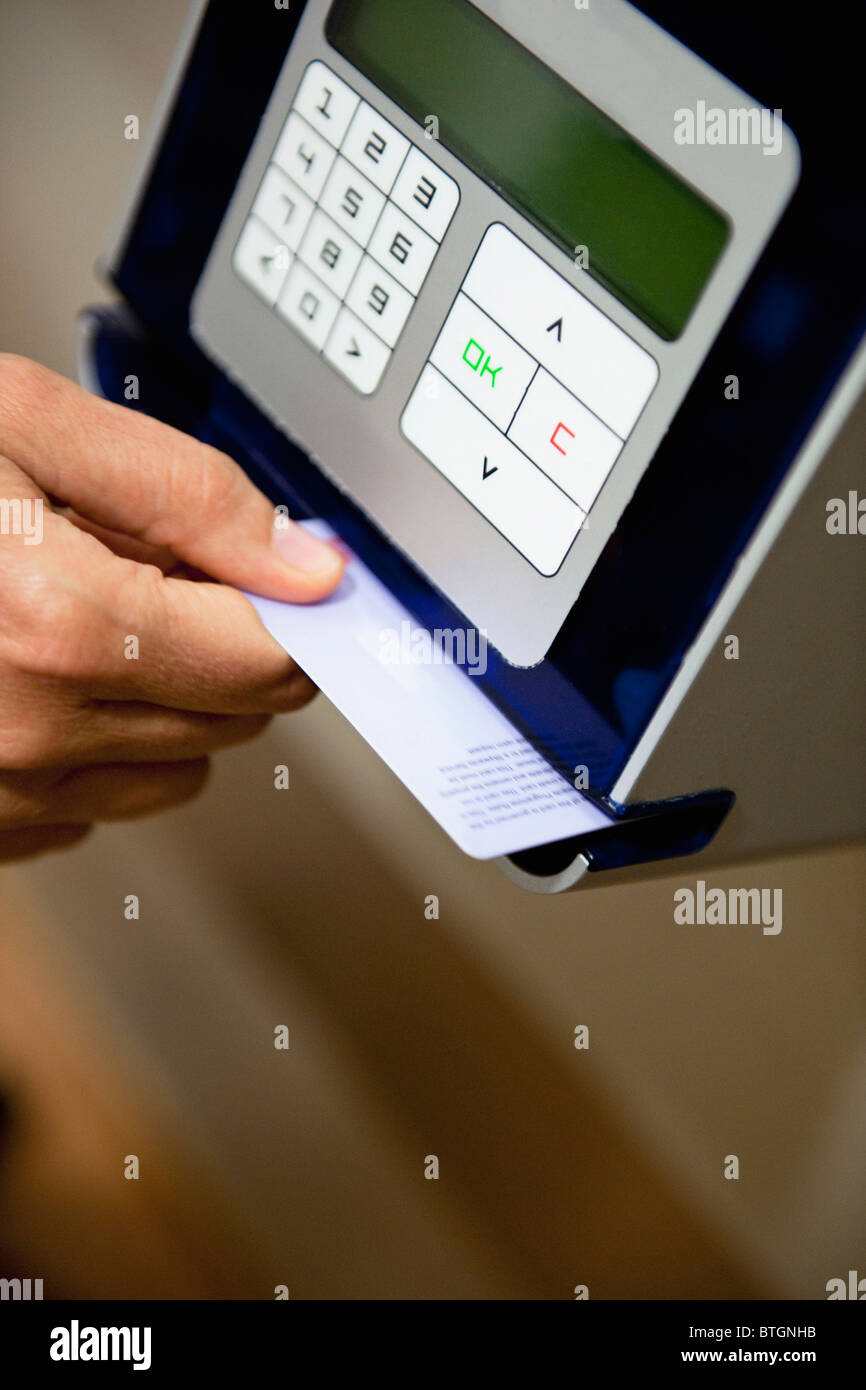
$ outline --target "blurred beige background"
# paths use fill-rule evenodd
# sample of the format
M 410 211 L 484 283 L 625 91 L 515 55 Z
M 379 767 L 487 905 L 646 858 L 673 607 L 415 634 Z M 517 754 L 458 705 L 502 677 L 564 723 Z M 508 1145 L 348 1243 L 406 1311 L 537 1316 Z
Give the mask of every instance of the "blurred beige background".
M 46 1295 L 271 1298 L 276 1283 L 309 1298 L 570 1298 L 581 1283 L 596 1297 L 821 1297 L 828 1278 L 866 1267 L 866 1025 L 863 1014 L 865 855 L 862 845 L 714 873 L 712 884 L 783 888 L 784 931 L 772 938 L 751 927 L 678 927 L 673 922 L 673 889 L 695 881 L 686 861 L 667 878 L 537 900 L 459 853 L 323 698 L 252 745 L 222 758 L 200 802 L 155 821 L 104 828 L 77 852 L 0 871 L 0 1082 L 11 1116 L 0 1157 L 0 1273 L 46 1278 Z M 123 139 L 123 116 L 148 117 L 186 10 L 180 0 L 145 7 L 126 0 L 2 0 L 0 7 L 0 344 L 72 375 L 76 310 L 109 294 L 92 269 L 110 234 L 140 147 Z M 274 791 L 273 767 L 288 762 L 292 790 Z M 124 920 L 124 896 L 140 895 L 141 921 Z M 141 1159 L 139 1183 L 121 1177 L 127 1153 Z M 291 1028 L 290 1051 L 273 1050 L 275 1025 Z M 724 1181 L 725 1155 L 739 1155 L 740 1181 Z M 573 1049 L 575 1025 L 590 1026 L 590 1050 Z M 439 1156 L 440 1181 L 423 1179 L 425 1155 Z M 424 898 L 439 894 L 440 920 L 425 920 Z

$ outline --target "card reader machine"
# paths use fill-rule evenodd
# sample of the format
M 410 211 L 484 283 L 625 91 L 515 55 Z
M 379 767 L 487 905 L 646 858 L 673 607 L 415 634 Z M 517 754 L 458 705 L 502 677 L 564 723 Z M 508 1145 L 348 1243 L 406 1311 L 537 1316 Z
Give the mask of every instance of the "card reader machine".
M 791 769 L 815 735 L 819 693 L 790 662 L 827 642 L 823 689 L 838 687 L 846 738 L 859 736 L 851 643 L 856 537 L 831 550 L 822 514 L 797 511 L 823 458 L 840 456 L 840 493 L 854 488 L 850 454 L 836 438 L 862 384 L 866 295 L 860 269 L 827 300 L 831 266 L 840 277 L 866 227 L 861 190 L 841 184 L 815 91 L 804 90 L 800 57 L 779 55 L 770 20 L 728 15 L 724 33 L 678 5 L 516 0 L 308 0 L 304 5 L 238 7 L 217 1 L 194 7 L 151 145 L 107 263 L 127 308 L 86 320 L 84 369 L 97 388 L 114 397 L 137 360 L 160 385 L 142 405 L 230 451 L 274 497 L 330 520 L 425 625 L 477 626 L 492 648 L 484 690 L 567 777 L 584 768 L 589 792 L 617 815 L 616 827 L 510 859 L 503 867 L 526 886 L 549 892 L 685 852 L 740 854 L 866 830 L 863 794 L 842 786 L 841 728 L 819 740 L 820 786 L 798 790 Z M 839 593 L 833 617 L 807 612 L 809 577 Z M 801 253 L 820 227 L 816 264 Z
M 677 142 L 671 99 L 728 110 L 749 105 L 744 94 L 628 6 L 604 7 L 604 25 L 573 7 L 477 0 L 347 0 L 307 5 L 192 304 L 192 334 L 294 436 L 509 661 L 527 667 L 543 660 L 638 483 L 796 182 L 800 160 L 794 136 L 778 127 L 774 157 L 760 144 L 713 148 Z M 291 333 L 311 347 L 306 354 L 286 347 Z

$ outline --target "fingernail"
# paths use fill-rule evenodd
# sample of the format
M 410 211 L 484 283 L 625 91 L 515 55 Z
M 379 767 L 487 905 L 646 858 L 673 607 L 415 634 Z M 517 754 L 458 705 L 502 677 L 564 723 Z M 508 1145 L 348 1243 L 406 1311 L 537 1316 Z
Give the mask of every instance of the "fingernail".
M 299 525 L 290 524 L 288 528 L 275 530 L 273 544 L 281 559 L 294 569 L 316 574 L 330 574 L 342 567 L 341 558 L 331 546 L 311 534 Z

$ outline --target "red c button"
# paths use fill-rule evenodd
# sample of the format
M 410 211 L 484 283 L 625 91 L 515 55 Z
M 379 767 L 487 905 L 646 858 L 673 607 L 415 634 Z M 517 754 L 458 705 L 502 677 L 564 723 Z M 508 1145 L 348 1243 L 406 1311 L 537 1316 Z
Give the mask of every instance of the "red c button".
M 559 422 L 555 428 L 551 437 L 550 442 L 561 454 L 566 455 L 566 449 L 561 446 L 557 443 L 557 436 L 562 430 L 572 438 L 576 436 L 563 422 Z

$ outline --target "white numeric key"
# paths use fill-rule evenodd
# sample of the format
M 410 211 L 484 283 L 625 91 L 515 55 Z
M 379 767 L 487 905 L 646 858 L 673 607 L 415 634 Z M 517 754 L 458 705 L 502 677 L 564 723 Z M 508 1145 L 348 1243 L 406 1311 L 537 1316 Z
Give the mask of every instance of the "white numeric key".
M 359 102 L 358 96 L 322 62 L 317 60 L 311 63 L 305 73 L 293 106 L 314 129 L 335 147 L 339 146 L 348 129 Z
M 319 198 L 337 153 L 329 143 L 293 111 L 289 115 L 273 154 L 273 159 L 314 202 Z

